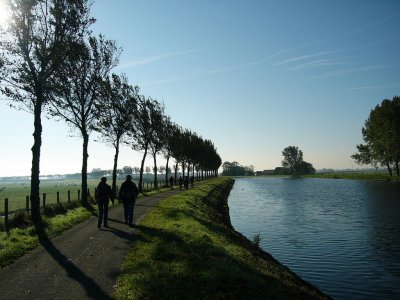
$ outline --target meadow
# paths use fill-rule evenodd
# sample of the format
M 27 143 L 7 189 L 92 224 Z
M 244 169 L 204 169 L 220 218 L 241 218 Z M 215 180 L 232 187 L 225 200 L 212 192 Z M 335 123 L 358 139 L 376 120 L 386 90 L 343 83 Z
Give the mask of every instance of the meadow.
M 53 204 L 57 203 L 57 193 L 59 193 L 59 199 L 60 203 L 68 203 L 68 190 L 70 193 L 70 202 L 79 200 L 78 194 L 81 190 L 81 179 L 79 178 L 68 179 L 64 178 L 58 179 L 42 179 L 40 185 L 41 202 L 43 199 L 43 194 L 46 194 L 46 204 Z M 9 181 L 0 180 L 0 214 L 4 213 L 4 199 L 9 198 L 9 211 L 11 212 L 22 209 L 26 209 L 26 199 L 30 194 L 30 184 L 29 180 Z M 90 196 L 94 198 L 94 191 L 99 182 L 99 179 L 88 179 L 88 187 Z M 144 176 L 144 188 L 147 189 L 152 187 L 153 176 Z M 160 186 L 164 184 L 165 180 L 164 176 L 158 178 Z M 120 177 L 117 181 L 117 186 L 120 186 L 125 179 Z M 111 186 L 112 181 L 109 177 L 107 183 Z M 137 185 L 138 182 L 138 178 L 134 176 L 134 180 Z

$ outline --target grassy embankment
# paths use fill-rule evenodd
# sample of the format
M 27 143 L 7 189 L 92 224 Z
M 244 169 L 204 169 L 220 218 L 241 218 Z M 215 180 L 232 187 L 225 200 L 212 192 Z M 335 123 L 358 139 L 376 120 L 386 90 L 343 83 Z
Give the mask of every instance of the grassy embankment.
M 61 234 L 66 230 L 77 224 L 82 222 L 94 215 L 97 214 L 97 208 L 94 204 L 92 212 L 80 206 L 79 202 L 75 201 L 70 204 L 61 204 L 47 207 L 46 210 L 47 217 L 44 213 L 42 216 L 44 224 L 45 224 L 44 233 L 50 239 Z M 29 251 L 35 248 L 39 243 L 39 241 L 36 229 L 32 225 L 25 228 L 14 228 L 8 232 L 0 232 L 0 268 L 5 267 Z M 29 224 L 30 222 L 26 213 L 22 212 L 23 213 L 15 215 L 16 221 L 11 218 L 11 222 L 17 223 L 18 225 Z M 162 189 L 156 190 L 140 195 L 140 197 L 146 196 L 150 196 L 154 194 L 168 190 L 169 189 L 163 188 Z
M 327 297 L 293 273 L 240 234 L 234 231 L 230 223 L 227 199 L 234 180 L 228 178 L 221 178 L 197 185 L 195 189 L 175 195 L 161 202 L 158 206 L 148 213 L 137 229 L 137 234 L 123 267 L 122 274 L 118 279 L 115 297 L 119 299 L 212 299 L 216 298 L 241 299 L 323 299 Z

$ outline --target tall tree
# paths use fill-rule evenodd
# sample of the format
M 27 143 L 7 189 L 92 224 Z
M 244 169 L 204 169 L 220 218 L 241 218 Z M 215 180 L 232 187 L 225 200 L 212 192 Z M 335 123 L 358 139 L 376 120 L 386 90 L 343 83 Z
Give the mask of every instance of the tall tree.
M 153 164 L 154 176 L 154 187 L 158 189 L 157 169 L 158 171 L 157 162 L 157 156 L 161 150 L 165 147 L 166 142 L 165 129 L 165 124 L 164 122 L 165 118 L 164 109 L 164 105 L 163 105 L 156 101 L 154 101 L 152 106 L 150 106 L 150 121 L 152 130 L 152 134 L 150 137 L 150 141 L 149 146 L 151 154 L 153 158 L 154 166 Z
M 392 176 L 392 165 L 395 165 L 397 174 L 399 176 L 400 148 L 400 97 L 395 97 L 391 100 L 385 99 L 372 110 L 362 129 L 362 133 L 365 144 L 361 144 L 357 146 L 358 153 L 354 154 L 351 157 L 359 164 L 371 163 L 375 165 L 379 164 L 387 167 L 390 176 Z
M 78 129 L 83 140 L 82 151 L 82 182 L 81 186 L 82 190 L 82 202 L 83 206 L 88 206 L 87 173 L 89 136 L 94 127 L 98 117 L 95 105 L 104 99 L 101 96 L 101 86 L 103 81 L 108 77 L 111 70 L 118 63 L 119 50 L 114 41 L 104 39 L 100 34 L 99 38 L 90 37 L 86 43 L 75 44 L 76 50 L 72 58 L 64 63 L 62 71 L 59 72 L 57 78 L 59 83 L 57 89 L 56 96 L 52 102 L 49 110 L 51 114 L 64 120 L 74 128 Z
M 303 152 L 300 150 L 295 146 L 287 146 L 282 152 L 282 154 L 284 158 L 282 162 L 282 166 L 290 169 L 291 173 L 293 176 L 297 176 L 301 175 L 301 165 L 303 161 Z
M 154 105 L 154 100 L 150 98 L 146 99 L 144 96 L 140 96 L 140 101 L 138 107 L 137 117 L 133 121 L 131 129 L 129 133 L 130 139 L 130 143 L 133 149 L 137 151 L 143 151 L 143 155 L 140 168 L 139 181 L 139 192 L 142 192 L 143 186 L 143 179 L 144 165 L 153 132 L 153 128 L 151 122 L 151 118 L 150 116 L 152 108 Z
M 102 91 L 102 100 L 96 106 L 98 117 L 95 126 L 96 130 L 101 134 L 101 140 L 112 146 L 115 150 L 112 177 L 112 187 L 113 197 L 116 197 L 116 184 L 118 160 L 120 144 L 124 139 L 131 127 L 133 122 L 133 118 L 137 115 L 137 105 L 139 97 L 138 95 L 139 89 L 138 87 L 129 85 L 126 75 L 123 74 L 120 76 L 112 74 L 111 78 L 108 78 L 104 81 Z
M 41 225 L 40 206 L 40 159 L 42 139 L 42 113 L 45 106 L 51 101 L 54 84 L 54 77 L 62 68 L 62 64 L 70 59 L 70 46 L 76 43 L 80 43 L 86 35 L 89 26 L 93 23 L 94 19 L 89 18 L 89 9 L 88 0 L 7 0 L 10 10 L 9 27 L 7 33 L 0 37 L 0 49 L 4 59 L 4 67 L 0 69 L 1 77 L 6 84 L 1 86 L 1 91 L 13 101 L 15 107 L 26 109 L 33 113 L 34 119 L 34 142 L 32 148 L 31 188 L 30 194 L 32 222 L 36 225 Z

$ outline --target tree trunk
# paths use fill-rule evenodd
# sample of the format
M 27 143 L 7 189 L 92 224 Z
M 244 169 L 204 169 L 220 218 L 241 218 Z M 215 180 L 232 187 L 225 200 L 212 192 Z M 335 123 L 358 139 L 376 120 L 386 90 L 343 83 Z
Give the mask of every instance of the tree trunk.
M 389 164 L 390 163 L 386 163 L 386 165 L 388 169 L 390 176 L 391 178 L 392 176 L 392 170 Z
M 166 173 L 165 180 L 167 186 L 169 182 L 168 170 L 169 164 L 169 160 L 170 156 L 168 155 L 166 159 Z
M 174 168 L 175 170 L 175 186 L 177 183 L 177 175 L 178 167 L 178 163 L 176 163 Z
M 158 187 L 157 173 L 157 169 L 156 154 L 153 155 L 154 167 L 154 188 L 157 189 Z
M 117 138 L 115 150 L 114 161 L 113 171 L 112 176 L 112 199 L 113 201 L 116 197 L 116 186 L 117 174 L 117 170 L 119 151 L 119 139 Z
M 185 164 L 186 163 L 182 162 L 182 178 L 186 177 L 185 176 Z
M 139 180 L 139 192 L 142 192 L 143 188 L 143 179 L 144 165 L 147 153 L 147 143 L 144 150 L 145 151 L 142 159 L 141 164 Z
M 187 170 L 187 174 L 189 175 L 187 175 L 189 178 L 190 174 L 190 163 L 188 163 Z
M 400 176 L 399 171 L 399 163 L 397 160 L 395 163 L 397 176 Z
M 41 108 L 41 101 L 38 100 L 34 108 L 34 134 L 33 132 L 34 139 L 34 143 L 31 149 L 32 153 L 31 183 L 30 199 L 31 203 L 31 217 L 32 221 L 35 226 L 42 226 L 42 221 L 40 211 L 40 182 L 39 178 L 40 172 L 40 159 L 42 139 Z
M 88 149 L 89 137 L 88 133 L 84 131 L 82 134 L 83 138 L 83 148 L 82 169 L 81 173 L 82 177 L 82 182 L 81 186 L 82 190 L 81 192 L 82 194 L 82 198 L 81 202 L 83 207 L 88 207 L 89 202 L 88 201 L 88 193 L 87 176 L 88 154 Z

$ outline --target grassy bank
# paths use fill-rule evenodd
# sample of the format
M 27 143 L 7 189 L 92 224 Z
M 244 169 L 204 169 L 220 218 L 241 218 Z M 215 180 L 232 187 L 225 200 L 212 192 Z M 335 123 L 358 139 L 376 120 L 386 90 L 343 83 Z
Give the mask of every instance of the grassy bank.
M 219 299 L 321 299 L 328 298 L 304 281 L 234 230 L 230 224 L 227 199 L 234 180 L 227 178 L 220 178 L 199 185 L 194 189 L 174 196 L 162 202 L 148 214 L 137 228 L 137 234 L 123 267 L 123 273 L 118 280 L 115 295 L 118 299 Z
M 318 173 L 310 175 L 306 175 L 305 177 L 312 178 L 319 178 L 338 179 L 342 179 L 365 180 L 375 180 L 396 181 L 400 181 L 400 176 L 395 175 L 391 176 L 386 172 L 359 172 L 356 171 L 352 172 L 342 172 L 322 173 Z

